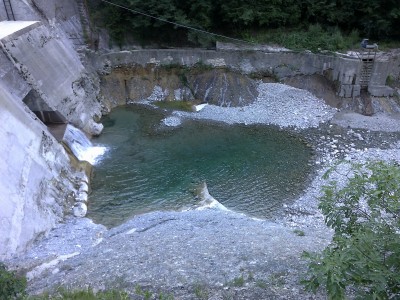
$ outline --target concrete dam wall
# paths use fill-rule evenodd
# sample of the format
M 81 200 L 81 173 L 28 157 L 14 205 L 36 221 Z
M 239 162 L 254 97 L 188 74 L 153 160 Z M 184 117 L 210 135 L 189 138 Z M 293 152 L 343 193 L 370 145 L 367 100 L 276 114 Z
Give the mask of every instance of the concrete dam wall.
M 25 97 L 32 91 L 29 97 L 28 102 L 38 107 L 41 103 L 46 106 L 46 110 L 58 111 L 69 122 L 91 134 L 98 134 L 101 130 L 101 126 L 93 122 L 93 118 L 100 117 L 101 106 L 96 97 L 96 78 L 86 73 L 78 54 L 69 40 L 59 31 L 52 32 L 39 22 L 18 22 L 6 21 L 1 25 L 9 26 L 11 31 L 18 23 L 28 25 L 0 39 L 0 45 L 3 51 L 2 60 L 10 60 L 14 67 L 8 72 L 18 72 L 29 86 L 25 91 L 17 91 L 21 96 Z M 12 77 L 5 73 L 2 79 L 7 85 L 13 86 L 14 82 L 9 82 Z M 34 111 L 41 108 L 35 107 L 30 107 Z
M 95 122 L 101 115 L 101 106 L 97 99 L 98 91 L 98 78 L 86 72 L 72 41 L 59 26 L 49 25 L 38 21 L 5 21 L 0 23 L 0 120 L 2 124 L 0 131 L 0 172 L 2 179 L 0 183 L 0 200 L 2 208 L 0 212 L 0 261 L 22 252 L 40 235 L 45 234 L 67 215 L 73 213 L 77 204 L 80 185 L 89 183 L 84 167 L 76 163 L 64 149 L 61 143 L 50 133 L 45 123 L 55 121 L 45 116 L 57 116 L 57 121 L 71 123 L 91 134 L 99 134 L 103 126 Z
M 36 116 L 27 109 L 17 96 L 9 92 L 7 86 L 0 82 L 0 118 L 1 122 L 0 133 L 0 172 L 1 176 L 0 185 L 0 200 L 1 204 L 0 217 L 0 260 L 25 250 L 37 236 L 49 230 L 68 213 L 73 204 L 71 197 L 76 190 L 74 183 L 80 174 L 70 167 L 70 159 L 62 146 L 48 131 L 45 125 L 38 121 Z

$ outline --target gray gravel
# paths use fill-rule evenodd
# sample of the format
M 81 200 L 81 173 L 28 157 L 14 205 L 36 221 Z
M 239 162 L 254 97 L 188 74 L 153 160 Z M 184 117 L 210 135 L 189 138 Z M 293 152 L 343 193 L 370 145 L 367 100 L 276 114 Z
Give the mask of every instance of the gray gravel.
M 400 115 L 397 114 L 389 115 L 381 113 L 375 114 L 372 116 L 364 116 L 356 113 L 350 112 L 341 112 L 336 114 L 332 120 L 332 123 L 339 125 L 343 127 L 357 128 L 368 129 L 374 131 L 396 132 L 400 130 L 399 126 L 400 120 Z
M 312 127 L 316 127 L 321 123 L 323 123 L 331 119 L 337 110 L 324 104 L 323 100 L 317 98 L 309 92 L 282 84 L 276 83 L 259 83 L 259 94 L 257 100 L 253 103 L 246 107 L 221 107 L 213 105 L 208 105 L 199 112 L 191 113 L 176 112 L 172 115 L 176 116 L 200 119 L 206 119 L 224 122 L 230 124 L 240 123 L 245 124 L 265 124 L 276 125 L 283 128 L 292 126 L 301 129 Z
M 317 170 L 309 186 L 293 204 L 284 206 L 284 215 L 274 220 L 257 220 L 234 212 L 215 209 L 194 210 L 181 212 L 154 212 L 138 216 L 118 227 L 109 230 L 86 219 L 71 218 L 50 233 L 48 237 L 38 241 L 26 255 L 8 262 L 11 266 L 29 271 L 29 292 L 34 293 L 55 288 L 59 285 L 74 287 L 90 286 L 95 289 L 122 288 L 130 292 L 133 298 L 142 299 L 137 294 L 137 286 L 155 293 L 172 293 L 176 299 L 325 299 L 324 294 L 311 295 L 303 291 L 299 281 L 305 270 L 305 263 L 300 258 L 302 251 L 321 251 L 330 241 L 332 233 L 324 224 L 322 215 L 317 208 L 322 186 L 326 183 L 321 177 L 327 168 L 339 159 L 358 162 L 376 159 L 400 161 L 400 143 L 397 135 L 391 135 L 391 140 L 386 140 L 386 136 L 370 130 L 384 131 L 389 121 L 391 127 L 400 130 L 400 121 L 394 117 L 380 116 L 378 121 L 371 121 L 371 129 L 367 119 L 359 115 L 345 115 L 335 116 L 336 110 L 327 106 L 319 99 L 307 92 L 280 84 L 260 84 L 260 96 L 256 102 L 244 108 L 224 108 L 208 105 L 202 111 L 192 113 L 174 112 L 162 122 L 168 126 L 179 126 L 185 118 L 209 119 L 229 123 L 257 123 L 270 124 L 293 129 L 304 135 L 313 130 L 314 145 L 318 154 L 315 161 Z M 332 174 L 341 185 L 347 180 L 341 175 L 349 168 L 344 164 L 340 164 L 338 172 Z M 333 117 L 341 127 L 340 134 L 334 131 L 335 127 L 329 124 Z M 303 232 L 305 236 L 300 236 L 294 231 Z M 347 126 L 367 129 L 362 131 Z

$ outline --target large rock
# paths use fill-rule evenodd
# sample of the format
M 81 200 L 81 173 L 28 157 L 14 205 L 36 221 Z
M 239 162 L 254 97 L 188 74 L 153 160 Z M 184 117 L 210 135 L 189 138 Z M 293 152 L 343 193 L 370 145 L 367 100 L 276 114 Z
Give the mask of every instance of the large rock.
M 224 106 L 242 107 L 254 102 L 258 95 L 256 82 L 248 77 L 236 72 L 231 72 L 225 69 L 214 69 L 203 72 L 196 72 L 192 75 L 190 73 L 188 80 L 191 87 L 194 93 L 195 98 L 207 103 Z

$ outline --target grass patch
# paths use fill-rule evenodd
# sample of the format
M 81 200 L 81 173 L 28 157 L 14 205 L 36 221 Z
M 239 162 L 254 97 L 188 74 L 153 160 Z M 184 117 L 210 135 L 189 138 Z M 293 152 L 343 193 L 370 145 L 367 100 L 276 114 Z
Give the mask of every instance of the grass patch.
M 177 110 L 186 111 L 193 111 L 193 105 L 195 104 L 191 101 L 157 101 L 152 103 L 159 107 L 165 109 Z
M 59 288 L 55 293 L 44 293 L 40 295 L 36 296 L 31 296 L 23 298 L 17 298 L 15 299 L 32 300 L 96 300 L 130 300 L 131 298 L 129 294 L 126 291 L 112 290 L 95 292 L 90 288 L 82 290 L 68 290 L 63 288 Z M 139 286 L 136 286 L 134 294 L 142 299 L 147 300 L 153 299 L 166 300 L 173 300 L 174 298 L 173 294 L 168 294 L 161 292 L 157 293 L 153 293 L 149 290 L 143 289 Z M 14 299 L 12 298 L 3 298 L 6 299 Z
M 118 291 L 114 290 L 94 292 L 93 290 L 89 288 L 85 290 L 77 290 L 73 291 L 61 288 L 55 293 L 53 294 L 46 293 L 39 296 L 33 296 L 26 299 L 33 300 L 59 300 L 63 299 L 74 300 L 130 300 L 129 294 L 123 291 Z
M 235 287 L 243 287 L 245 284 L 245 280 L 243 276 L 244 275 L 237 277 L 232 280 L 231 285 Z
M 268 287 L 268 285 L 265 281 L 261 280 L 257 280 L 255 284 L 256 286 L 262 289 L 267 289 Z
M 269 280 L 270 284 L 274 285 L 275 286 L 281 287 L 285 285 L 286 281 L 285 276 L 286 278 L 287 273 L 285 272 L 276 272 L 278 273 L 274 273 L 269 276 Z
M 15 272 L 8 270 L 4 264 L 0 262 L 0 299 L 23 299 L 26 294 L 26 290 L 25 292 L 27 282 L 25 277 L 18 276 Z
M 194 286 L 194 292 L 197 299 L 205 300 L 209 298 L 209 292 L 206 286 L 204 285 L 199 284 Z
M 305 232 L 301 230 L 297 229 L 293 230 L 293 232 L 298 236 L 305 236 Z

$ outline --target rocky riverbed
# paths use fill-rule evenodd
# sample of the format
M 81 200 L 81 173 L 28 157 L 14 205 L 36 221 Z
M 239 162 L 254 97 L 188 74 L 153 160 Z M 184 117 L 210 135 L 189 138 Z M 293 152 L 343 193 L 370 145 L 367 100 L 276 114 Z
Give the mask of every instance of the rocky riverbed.
M 259 96 L 255 102 L 245 107 L 220 107 L 209 105 L 199 112 L 172 112 L 164 123 L 170 126 L 184 126 L 185 119 L 190 118 L 213 120 L 231 124 L 238 123 L 250 124 L 259 123 L 275 126 L 299 133 L 315 148 L 315 171 L 309 186 L 293 204 L 283 207 L 284 213 L 271 220 L 258 220 L 230 211 L 215 209 L 196 209 L 179 212 L 154 212 L 137 216 L 119 227 L 108 229 L 85 218 L 69 218 L 47 236 L 37 241 L 26 255 L 7 262 L 11 266 L 26 272 L 29 279 L 29 293 L 36 293 L 54 289 L 61 285 L 70 288 L 91 287 L 95 289 L 120 288 L 128 291 L 134 299 L 142 299 L 140 291 L 151 291 L 152 295 L 173 295 L 175 299 L 325 299 L 323 292 L 315 295 L 304 292 L 299 282 L 306 268 L 305 262 L 300 258 L 303 251 L 321 251 L 330 241 L 332 232 L 324 225 L 323 217 L 317 208 L 321 189 L 325 182 L 322 178 L 324 171 L 335 162 L 342 159 L 358 162 L 376 159 L 400 161 L 400 120 L 398 116 L 383 115 L 368 117 L 339 111 L 326 105 L 322 101 L 308 92 L 280 84 L 259 84 Z M 346 165 L 339 165 L 339 172 L 333 173 L 334 178 L 340 182 L 345 180 L 340 171 Z

